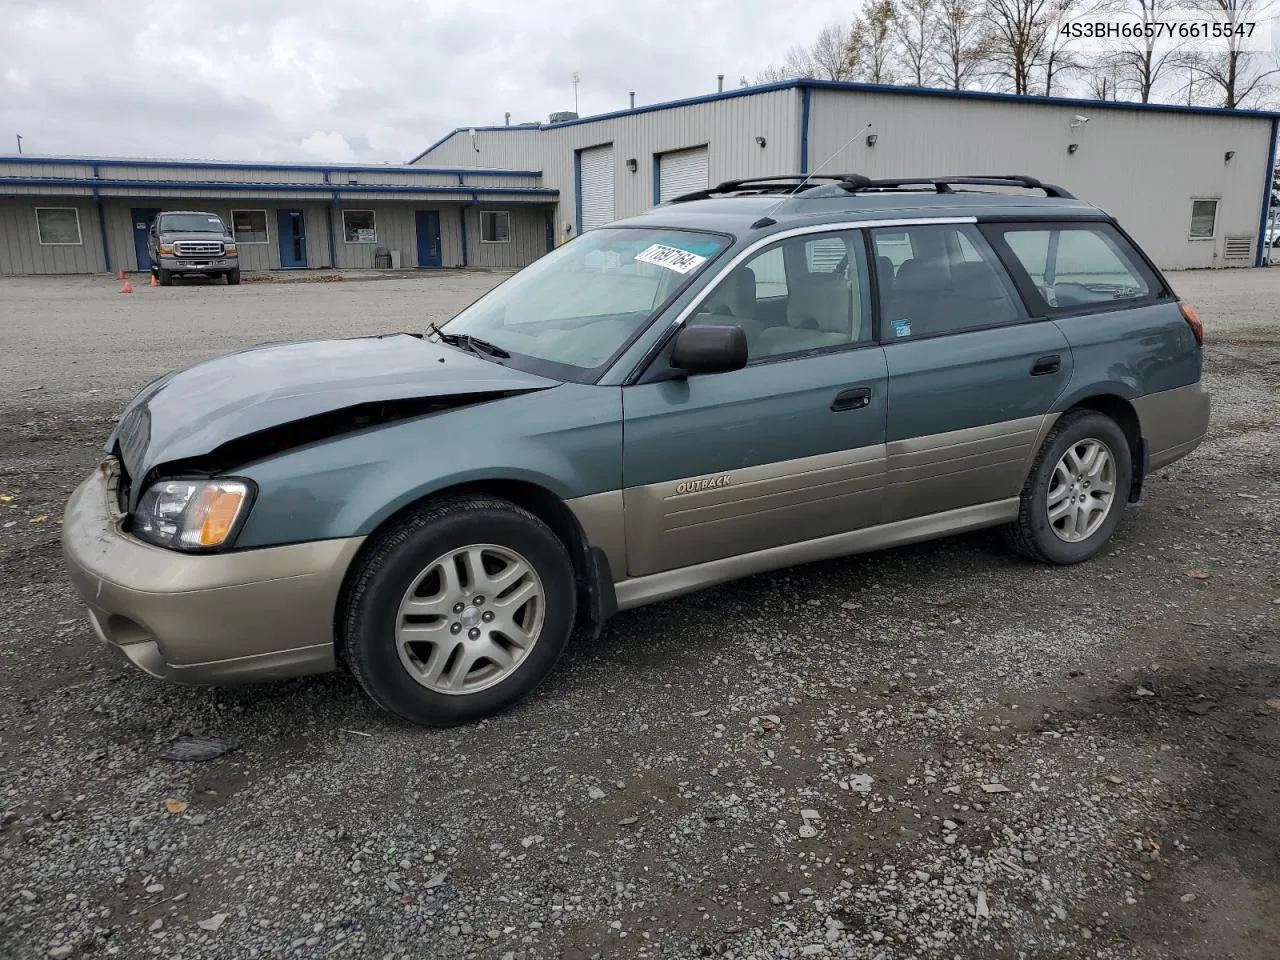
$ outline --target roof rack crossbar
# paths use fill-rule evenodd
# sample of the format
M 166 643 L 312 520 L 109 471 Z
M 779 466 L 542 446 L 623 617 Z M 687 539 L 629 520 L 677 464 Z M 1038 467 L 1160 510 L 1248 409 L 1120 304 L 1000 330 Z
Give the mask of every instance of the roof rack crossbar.
M 949 188 L 953 185 L 1015 186 L 1030 189 L 1038 189 L 1043 191 L 1047 197 L 1065 199 L 1075 199 L 1073 195 L 1062 187 L 1042 182 L 1030 176 L 1014 174 L 1010 175 L 971 175 L 876 179 L 857 186 L 849 185 L 844 187 L 854 193 L 859 189 L 876 188 L 888 188 L 918 185 L 932 185 L 937 192 L 942 193 L 954 192 Z
M 717 195 L 737 192 L 750 193 L 793 193 L 818 185 L 819 181 L 840 182 L 851 178 L 865 180 L 857 174 L 832 174 L 820 175 L 798 174 L 763 176 L 725 181 L 703 190 L 695 191 L 675 197 L 666 202 L 676 203 L 707 199 Z
M 707 199 L 724 194 L 794 194 L 825 183 L 838 186 L 851 193 L 867 190 L 876 190 L 915 186 L 931 186 L 939 194 L 954 193 L 953 186 L 1012 186 L 1043 191 L 1048 198 L 1076 199 L 1067 189 L 1024 175 L 967 175 L 873 179 L 858 173 L 837 174 L 803 174 L 773 175 L 724 181 L 714 186 L 675 197 L 667 202 L 678 203 Z

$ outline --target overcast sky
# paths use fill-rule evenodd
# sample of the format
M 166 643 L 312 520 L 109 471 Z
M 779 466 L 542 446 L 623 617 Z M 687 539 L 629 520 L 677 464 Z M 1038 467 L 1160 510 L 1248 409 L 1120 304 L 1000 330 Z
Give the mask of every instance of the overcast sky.
M 810 0 L 803 16 L 776 0 L 504 0 L 317 0 L 287 5 L 264 0 L 0 0 L 0 153 L 13 153 L 19 133 L 26 153 L 110 155 L 252 160 L 407 161 L 455 126 L 500 124 L 508 110 L 513 122 L 545 120 L 551 111 L 573 109 L 572 71 L 580 72 L 579 111 L 584 115 L 626 107 L 630 89 L 644 103 L 714 92 L 718 72 L 726 74 L 726 88 L 783 57 L 789 45 L 809 41 L 825 20 L 850 16 L 853 2 Z

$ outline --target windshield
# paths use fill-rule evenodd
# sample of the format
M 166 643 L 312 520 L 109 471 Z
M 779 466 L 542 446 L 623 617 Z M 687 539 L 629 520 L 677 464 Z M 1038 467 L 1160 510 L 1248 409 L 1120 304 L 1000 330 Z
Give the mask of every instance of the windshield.
M 212 214 L 200 213 L 182 213 L 180 214 L 165 214 L 161 216 L 159 227 L 160 231 L 166 233 L 208 233 L 222 235 L 226 233 L 225 227 L 220 218 Z
M 606 228 L 590 231 L 542 257 L 441 326 L 447 335 L 470 335 L 516 357 L 526 357 L 571 369 L 547 372 L 571 379 L 580 379 L 580 372 L 593 371 L 605 364 L 637 331 L 641 330 L 682 286 L 700 273 L 731 241 L 724 236 L 669 229 Z

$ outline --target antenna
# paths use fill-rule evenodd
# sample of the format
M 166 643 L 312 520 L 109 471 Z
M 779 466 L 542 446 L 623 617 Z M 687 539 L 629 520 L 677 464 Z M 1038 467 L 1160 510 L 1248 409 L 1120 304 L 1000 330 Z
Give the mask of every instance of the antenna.
M 574 90 L 574 110 L 575 114 L 578 113 L 578 89 L 580 81 L 580 75 L 578 71 L 573 71 L 571 75 L 571 80 Z
M 816 168 L 805 176 L 803 180 L 789 194 L 785 194 L 772 206 L 764 214 L 753 226 L 762 225 L 761 221 L 769 219 L 771 214 L 788 199 L 801 191 L 808 182 L 813 177 L 821 173 L 832 161 L 870 128 L 874 125 L 869 121 L 865 127 L 859 128 L 855 134 Z

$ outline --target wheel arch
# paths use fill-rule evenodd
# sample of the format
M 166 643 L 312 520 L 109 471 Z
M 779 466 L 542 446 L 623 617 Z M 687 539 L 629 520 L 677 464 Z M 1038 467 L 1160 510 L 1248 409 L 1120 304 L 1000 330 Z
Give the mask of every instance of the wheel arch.
M 1131 503 L 1139 499 L 1146 470 L 1147 459 L 1140 418 L 1136 409 L 1130 400 L 1116 393 L 1098 393 L 1077 399 L 1063 411 L 1064 414 L 1077 410 L 1089 410 L 1106 416 L 1119 426 L 1129 443 L 1132 469 L 1132 483 L 1128 498 Z
M 434 490 L 407 503 L 380 521 L 367 535 L 364 542 L 345 572 L 334 613 L 335 658 L 341 664 L 345 645 L 343 626 L 344 616 L 355 574 L 367 553 L 373 549 L 381 534 L 424 505 L 451 496 L 485 496 L 511 503 L 528 511 L 548 526 L 565 547 L 573 566 L 577 600 L 577 623 L 582 624 L 590 636 L 597 637 L 604 624 L 618 609 L 609 562 L 604 552 L 591 544 L 573 512 L 558 495 L 546 487 L 527 480 L 504 478 L 486 478 L 465 481 Z

